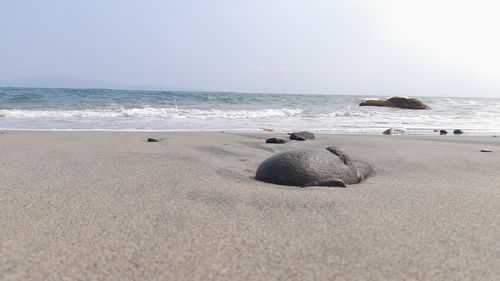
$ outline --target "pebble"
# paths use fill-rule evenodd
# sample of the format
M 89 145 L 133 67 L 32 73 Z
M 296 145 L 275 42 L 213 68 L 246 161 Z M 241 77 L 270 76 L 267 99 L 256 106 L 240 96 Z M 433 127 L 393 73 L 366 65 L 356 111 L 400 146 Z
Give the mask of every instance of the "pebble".
M 299 132 L 291 133 L 290 135 L 290 139 L 293 140 L 302 140 L 297 138 L 303 138 L 304 140 L 308 139 L 313 140 L 315 139 L 315 137 L 314 133 L 303 131 L 305 132 Z
M 270 143 L 281 144 L 286 143 L 286 140 L 277 138 L 268 138 L 267 140 L 266 138 L 266 143 Z
M 382 133 L 385 135 L 401 135 L 405 133 L 405 130 L 403 129 L 393 128 L 391 128 L 386 130 Z

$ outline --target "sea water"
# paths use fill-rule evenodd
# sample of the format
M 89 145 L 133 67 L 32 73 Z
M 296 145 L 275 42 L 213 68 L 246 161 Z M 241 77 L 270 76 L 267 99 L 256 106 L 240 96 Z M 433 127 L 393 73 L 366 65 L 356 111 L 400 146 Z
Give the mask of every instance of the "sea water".
M 430 106 L 431 110 L 413 110 L 377 107 L 360 107 L 359 103 L 367 99 L 388 97 L 332 95 L 267 94 L 215 92 L 138 91 L 98 89 L 50 89 L 28 88 L 0 88 L 0 130 L 62 130 L 147 131 L 261 131 L 265 128 L 280 132 L 304 130 L 326 133 L 378 134 L 388 128 L 403 128 L 410 134 L 432 134 L 434 129 L 460 129 L 472 135 L 500 133 L 500 99 L 486 98 L 463 98 L 419 97 L 422 101 Z

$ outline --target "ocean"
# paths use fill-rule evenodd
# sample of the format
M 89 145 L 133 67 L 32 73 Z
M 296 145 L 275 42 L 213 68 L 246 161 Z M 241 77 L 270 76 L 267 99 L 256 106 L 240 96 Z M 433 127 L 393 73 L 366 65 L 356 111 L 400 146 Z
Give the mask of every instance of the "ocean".
M 267 94 L 212 92 L 136 91 L 97 89 L 0 88 L 0 130 L 115 131 L 261 131 L 265 128 L 280 132 L 306 130 L 323 133 L 366 134 L 380 134 L 387 128 L 403 128 L 410 134 L 436 134 L 433 129 L 460 129 L 471 135 L 483 135 L 500 133 L 500 99 L 492 98 L 465 98 L 417 97 L 430 106 L 432 110 L 409 110 L 393 108 L 371 107 L 358 107 L 361 101 L 374 98 L 388 98 L 389 96 L 372 96 Z

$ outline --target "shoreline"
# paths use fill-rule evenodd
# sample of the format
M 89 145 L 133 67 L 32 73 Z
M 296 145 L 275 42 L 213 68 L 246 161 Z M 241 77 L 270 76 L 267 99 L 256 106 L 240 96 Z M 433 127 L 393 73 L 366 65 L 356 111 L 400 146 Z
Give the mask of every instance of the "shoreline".
M 383 135 L 384 130 L 391 128 L 399 129 L 401 127 L 385 127 L 386 129 L 380 128 L 375 131 L 359 131 L 337 130 L 317 130 L 313 129 L 301 130 L 292 129 L 288 130 L 264 128 L 256 129 L 180 129 L 164 130 L 146 129 L 142 130 L 138 129 L 57 129 L 24 129 L 0 128 L 0 132 L 48 132 L 61 133 L 82 132 L 86 132 L 90 133 L 94 132 L 113 133 L 198 133 L 241 133 L 264 134 L 272 135 L 273 134 L 287 134 L 292 132 L 305 131 L 309 131 L 319 135 L 333 136 L 334 135 L 357 136 L 376 136 Z M 433 132 L 438 129 L 418 128 L 403 128 L 405 132 L 399 135 L 392 135 L 395 136 L 417 137 L 421 136 L 430 137 L 496 137 L 500 135 L 500 131 L 493 131 L 478 129 L 474 130 L 466 129 L 461 129 L 464 133 L 460 135 L 453 135 L 453 129 L 446 129 L 449 133 L 446 135 L 440 135 L 439 132 Z
M 0 280 L 26 279 L 31 280 L 75 279 L 114 280 L 185 280 L 208 279 L 218 280 L 281 279 L 292 280 L 321 279 L 420 280 L 471 279 L 494 280 L 500 277 L 498 262 L 500 258 L 499 226 L 500 201 L 498 165 L 500 142 L 497 138 L 465 135 L 453 137 L 436 136 L 318 135 L 316 140 L 278 144 L 264 144 L 266 137 L 286 137 L 285 133 L 220 133 L 188 132 L 164 133 L 126 132 L 51 132 L 5 131 L 0 136 L 0 179 L 0 225 Z M 377 174 L 362 183 L 342 188 L 315 187 L 301 188 L 262 183 L 254 179 L 256 169 L 263 160 L 277 152 L 289 149 L 314 147 L 323 148 L 332 145 L 340 146 L 355 159 L 371 164 Z M 148 137 L 159 138 L 158 144 L 145 142 Z M 491 149 L 491 153 L 479 152 L 484 148 Z

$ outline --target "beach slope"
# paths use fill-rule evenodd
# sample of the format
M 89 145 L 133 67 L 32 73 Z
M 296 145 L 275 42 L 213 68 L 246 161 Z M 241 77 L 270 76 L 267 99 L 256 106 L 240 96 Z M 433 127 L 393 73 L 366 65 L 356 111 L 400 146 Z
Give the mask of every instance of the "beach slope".
M 332 280 L 500 280 L 500 141 L 495 138 L 458 136 L 428 137 L 319 135 L 316 140 L 283 144 L 264 144 L 266 137 L 287 137 L 283 134 L 229 133 L 56 132 L 30 132 L 6 131 L 0 138 L 0 280 Z M 354 158 L 372 164 L 377 174 L 362 183 L 344 188 L 313 187 L 303 188 L 281 186 L 255 181 L 254 176 L 258 165 L 273 153 L 293 148 L 332 146 L 341 147 Z M 146 143 L 146 137 L 160 138 L 158 143 Z M 484 148 L 494 151 L 490 153 L 479 152 Z

